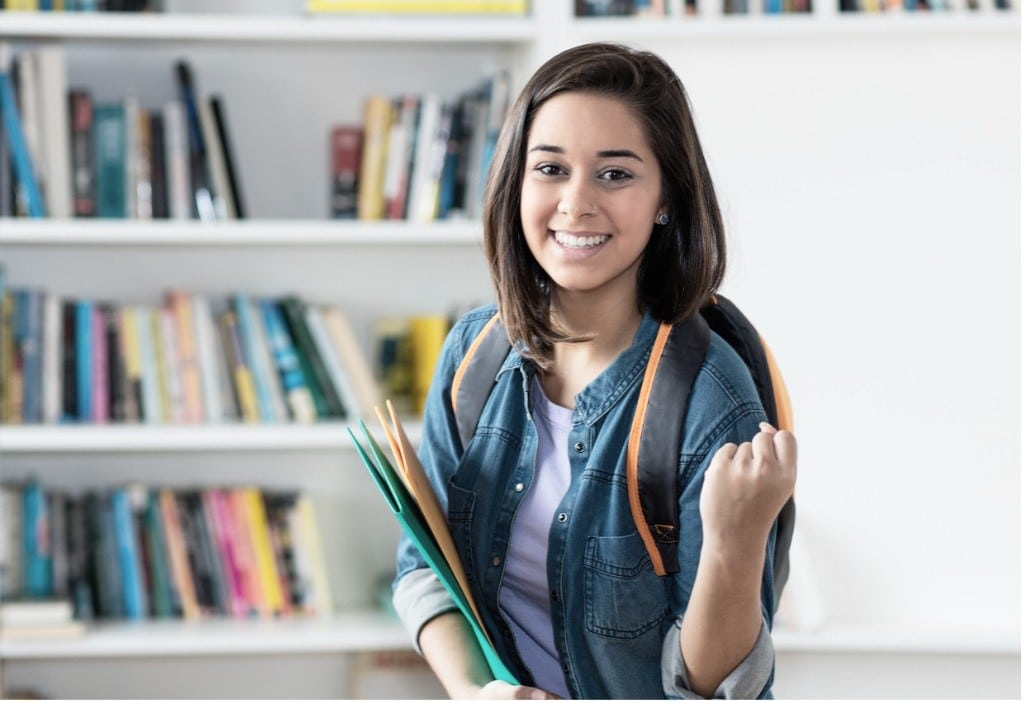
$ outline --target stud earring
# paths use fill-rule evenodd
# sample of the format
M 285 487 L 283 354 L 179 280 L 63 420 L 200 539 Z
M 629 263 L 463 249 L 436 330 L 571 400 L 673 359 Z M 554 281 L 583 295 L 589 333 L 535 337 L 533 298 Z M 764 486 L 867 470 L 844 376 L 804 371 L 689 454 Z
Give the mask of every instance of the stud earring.
M 656 223 L 662 226 L 664 226 L 668 224 L 670 220 L 669 216 L 665 213 L 661 213 L 657 218 Z

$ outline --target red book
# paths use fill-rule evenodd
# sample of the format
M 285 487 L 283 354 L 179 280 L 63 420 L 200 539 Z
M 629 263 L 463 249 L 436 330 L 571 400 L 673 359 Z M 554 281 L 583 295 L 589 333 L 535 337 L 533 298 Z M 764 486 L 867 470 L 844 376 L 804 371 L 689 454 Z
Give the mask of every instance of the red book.
M 332 161 L 331 184 L 331 217 L 341 219 L 354 219 L 357 215 L 357 202 L 363 131 L 360 125 L 341 125 L 332 129 L 331 136 Z

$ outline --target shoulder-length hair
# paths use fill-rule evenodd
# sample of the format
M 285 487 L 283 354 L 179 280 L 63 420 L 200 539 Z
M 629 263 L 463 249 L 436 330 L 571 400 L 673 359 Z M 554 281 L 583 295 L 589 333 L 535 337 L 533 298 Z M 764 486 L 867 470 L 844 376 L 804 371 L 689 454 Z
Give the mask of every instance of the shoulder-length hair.
M 697 311 L 717 289 L 723 278 L 726 258 L 723 226 L 718 203 L 684 88 L 676 73 L 657 55 L 616 44 L 590 43 L 563 51 L 543 64 L 525 85 L 508 114 L 496 146 L 484 194 L 484 246 L 501 316 L 512 340 L 519 344 L 524 354 L 544 369 L 549 366 L 554 343 L 575 340 L 551 321 L 547 276 L 531 254 L 524 236 L 520 213 L 521 186 L 524 178 L 527 137 L 538 109 L 550 98 L 566 92 L 586 92 L 615 98 L 627 106 L 639 121 L 659 164 L 662 184 L 662 207 L 669 217 L 668 225 L 653 225 L 652 235 L 639 264 L 637 288 L 640 309 L 665 322 L 676 322 Z

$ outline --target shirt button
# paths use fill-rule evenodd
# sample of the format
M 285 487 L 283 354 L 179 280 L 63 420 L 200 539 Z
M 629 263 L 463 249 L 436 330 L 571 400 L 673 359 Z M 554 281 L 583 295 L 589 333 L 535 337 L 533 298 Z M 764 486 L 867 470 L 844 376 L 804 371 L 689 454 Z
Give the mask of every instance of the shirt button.
M 582 442 L 579 442 L 575 443 L 574 448 L 578 453 L 583 453 L 585 450 L 585 444 Z
M 559 601 L 559 595 L 557 591 L 553 590 L 552 590 L 550 594 L 551 600 L 556 602 Z
M 525 486 L 523 482 L 518 482 L 514 487 L 515 492 L 521 492 L 523 491 Z
M 557 518 L 560 523 L 562 523 L 566 522 L 568 517 L 567 513 L 562 512 L 558 514 Z
M 501 561 L 500 557 L 496 556 L 493 556 L 491 560 L 491 564 L 496 567 L 500 565 Z

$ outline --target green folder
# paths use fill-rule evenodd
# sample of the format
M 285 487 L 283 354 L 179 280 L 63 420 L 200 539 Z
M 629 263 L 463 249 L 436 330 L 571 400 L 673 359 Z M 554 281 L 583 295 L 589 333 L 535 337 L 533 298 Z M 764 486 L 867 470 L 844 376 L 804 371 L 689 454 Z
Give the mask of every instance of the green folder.
M 360 420 L 359 426 L 365 440 L 366 448 L 359 440 L 351 428 L 346 428 L 362 461 L 391 510 L 451 596 L 469 623 L 477 641 L 495 678 L 515 685 L 519 684 L 501 660 L 479 621 L 469 600 L 470 594 L 463 591 L 415 499 L 406 488 L 405 484 L 368 430 L 364 422 Z

